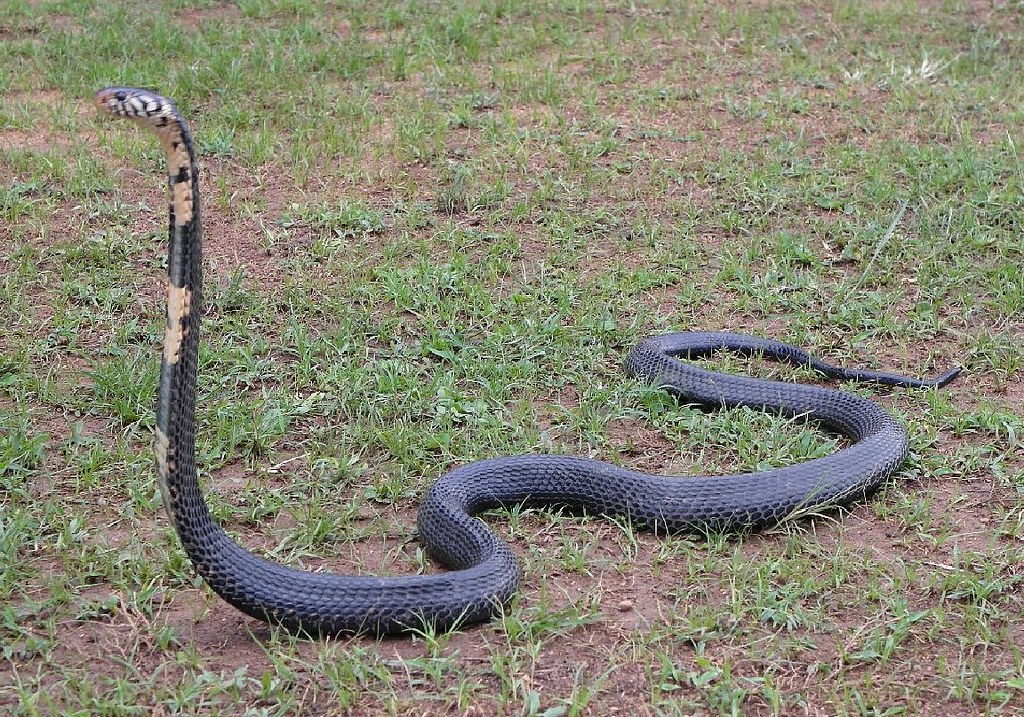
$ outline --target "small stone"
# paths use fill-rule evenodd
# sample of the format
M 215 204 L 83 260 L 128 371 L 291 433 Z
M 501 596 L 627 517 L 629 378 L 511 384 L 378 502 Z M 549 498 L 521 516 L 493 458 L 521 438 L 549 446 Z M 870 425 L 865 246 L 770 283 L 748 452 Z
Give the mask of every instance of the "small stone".
M 628 599 L 624 599 L 619 602 L 617 606 L 619 611 L 623 612 L 627 612 L 633 609 L 634 603 Z

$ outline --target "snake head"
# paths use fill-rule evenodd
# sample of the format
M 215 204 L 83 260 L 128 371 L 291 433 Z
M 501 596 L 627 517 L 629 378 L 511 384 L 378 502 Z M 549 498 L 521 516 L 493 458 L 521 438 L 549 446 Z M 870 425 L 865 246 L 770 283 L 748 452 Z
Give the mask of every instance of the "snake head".
M 178 112 L 171 101 L 155 93 L 143 89 L 123 87 L 108 87 L 95 94 L 94 101 L 97 107 L 107 113 L 151 124 L 158 127 L 166 125 L 169 119 L 178 116 Z

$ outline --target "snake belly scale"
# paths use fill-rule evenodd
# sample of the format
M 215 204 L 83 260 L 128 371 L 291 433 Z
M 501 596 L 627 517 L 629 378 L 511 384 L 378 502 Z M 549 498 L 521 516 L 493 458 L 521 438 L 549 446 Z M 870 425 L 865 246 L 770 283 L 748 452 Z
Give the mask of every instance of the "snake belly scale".
M 704 370 L 684 361 L 725 349 L 809 366 L 832 378 L 866 380 L 901 386 L 943 386 L 955 377 L 958 368 L 930 381 L 836 367 L 812 357 L 802 350 L 776 341 L 729 333 L 687 332 L 647 338 L 632 350 L 626 362 L 628 372 L 689 402 L 714 407 L 746 406 L 792 416 L 805 416 L 847 436 L 853 444 L 827 456 L 780 469 L 741 475 L 680 478 L 647 474 L 594 460 L 560 455 L 530 455 L 489 459 L 461 467 L 439 478 L 426 494 L 418 513 L 419 538 L 431 556 L 449 569 L 443 573 L 390 577 L 358 576 L 299 571 L 261 558 L 241 547 L 212 519 L 198 481 L 195 450 L 195 418 L 202 279 L 201 218 L 197 163 L 189 127 L 172 102 L 148 90 L 114 87 L 99 91 L 94 100 L 104 112 L 138 121 L 158 134 L 167 155 L 170 202 L 167 318 L 157 403 L 155 447 L 157 471 L 166 512 L 198 574 L 228 603 L 256 618 L 311 634 L 404 632 L 424 628 L 446 629 L 494 617 L 517 591 L 520 575 L 514 553 L 475 515 L 493 507 L 560 505 L 587 512 L 627 518 L 638 526 L 660 532 L 744 529 L 776 523 L 797 511 L 846 502 L 868 494 L 901 467 L 909 450 L 906 430 L 890 414 L 867 399 L 823 387 L 762 380 Z

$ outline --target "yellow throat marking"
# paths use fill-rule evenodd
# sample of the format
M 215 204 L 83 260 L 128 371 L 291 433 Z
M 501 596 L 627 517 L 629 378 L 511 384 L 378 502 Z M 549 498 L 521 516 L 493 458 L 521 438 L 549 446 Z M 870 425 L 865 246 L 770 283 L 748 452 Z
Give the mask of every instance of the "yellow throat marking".
M 167 323 L 164 344 L 164 360 L 171 365 L 176 364 L 179 360 L 182 342 L 187 334 L 187 327 L 183 326 L 183 321 L 189 314 L 191 310 L 191 291 L 186 287 L 177 287 L 168 282 L 167 295 Z

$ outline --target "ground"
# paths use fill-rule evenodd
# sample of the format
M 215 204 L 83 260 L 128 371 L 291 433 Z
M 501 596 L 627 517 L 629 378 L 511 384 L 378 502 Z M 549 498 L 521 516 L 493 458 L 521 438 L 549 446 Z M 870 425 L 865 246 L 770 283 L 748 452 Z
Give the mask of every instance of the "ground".
M 1023 711 L 1024 365 L 1024 168 L 1020 160 L 1024 18 L 1020 2 L 506 2 L 502 0 L 385 3 L 13 1 L 0 2 L 0 244 L 0 705 L 13 714 L 894 715 L 1017 714 Z M 485 516 L 521 557 L 524 589 L 500 619 L 452 634 L 303 640 L 240 615 L 197 579 L 160 509 L 150 448 L 160 343 L 166 220 L 161 151 L 153 137 L 93 111 L 91 93 L 107 84 L 148 86 L 175 98 L 192 123 L 202 162 L 207 279 L 198 422 L 201 472 L 215 516 L 247 547 L 291 565 L 373 575 L 437 570 L 415 539 L 418 499 L 441 472 L 478 459 L 532 452 L 584 454 L 651 472 L 715 475 L 791 464 L 841 448 L 843 440 L 815 426 L 745 410 L 706 412 L 678 405 L 624 377 L 621 360 L 646 333 L 693 328 L 738 330 L 792 341 L 836 362 L 924 375 L 962 364 L 964 376 L 942 391 L 843 386 L 882 404 L 909 427 L 912 454 L 901 472 L 870 499 L 752 534 L 654 537 L 621 522 L 530 509 Z M 810 371 L 721 355 L 707 361 L 718 370 L 821 383 Z

